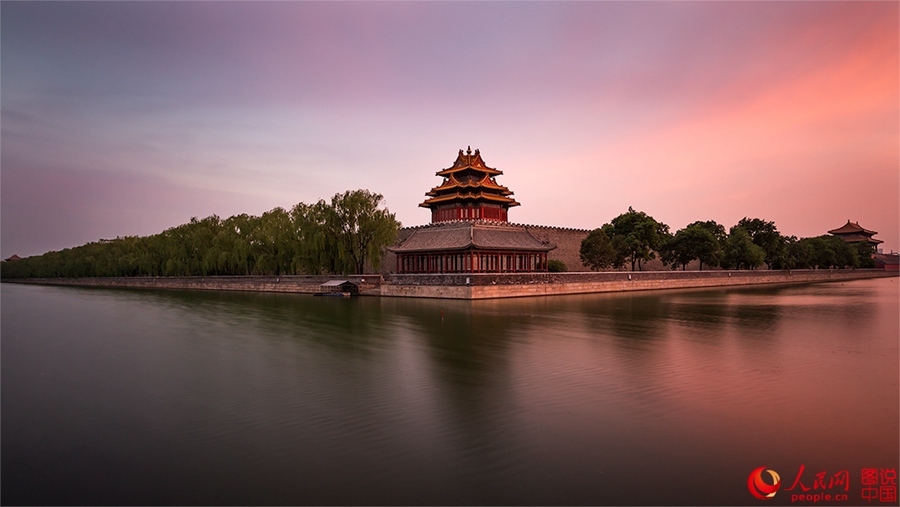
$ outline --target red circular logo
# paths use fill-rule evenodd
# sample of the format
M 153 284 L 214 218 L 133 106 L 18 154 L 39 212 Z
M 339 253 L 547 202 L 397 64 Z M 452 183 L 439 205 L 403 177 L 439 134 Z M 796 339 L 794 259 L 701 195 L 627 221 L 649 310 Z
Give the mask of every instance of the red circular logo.
M 753 496 L 759 499 L 764 500 L 772 498 L 780 487 L 780 476 L 774 470 L 766 469 L 766 467 L 759 467 L 751 472 L 748 479 L 748 488 Z M 768 472 L 773 482 L 772 484 L 767 484 L 763 479 L 763 471 Z

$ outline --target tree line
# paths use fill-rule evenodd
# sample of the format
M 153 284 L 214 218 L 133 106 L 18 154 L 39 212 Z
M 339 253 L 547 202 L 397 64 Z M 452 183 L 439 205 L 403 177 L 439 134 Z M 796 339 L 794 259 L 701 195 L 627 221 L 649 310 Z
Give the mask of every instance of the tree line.
M 34 277 L 185 276 L 246 275 L 331 274 L 362 273 L 368 262 L 377 270 L 386 247 L 394 243 L 400 226 L 393 213 L 380 207 L 383 196 L 365 189 L 335 194 L 329 203 L 322 199 L 314 204 L 299 203 L 289 211 L 279 207 L 257 216 L 242 214 L 223 219 L 214 215 L 203 219 L 191 218 L 190 222 L 147 237 L 131 236 L 89 243 L 81 246 L 0 264 L 0 276 L 7 278 Z
M 581 243 L 580 254 L 582 262 L 593 270 L 618 269 L 630 264 L 631 270 L 642 270 L 642 264 L 659 256 L 663 264 L 673 269 L 685 269 L 690 262 L 698 260 L 700 269 L 715 267 L 726 269 L 756 269 L 764 265 L 771 269 L 874 268 L 873 248 L 866 243 L 849 244 L 839 237 L 828 235 L 801 239 L 781 234 L 773 222 L 755 218 L 744 218 L 726 232 L 724 227 L 714 221 L 697 221 L 672 234 L 669 227 L 643 212 L 629 207 L 628 211 L 589 233 Z

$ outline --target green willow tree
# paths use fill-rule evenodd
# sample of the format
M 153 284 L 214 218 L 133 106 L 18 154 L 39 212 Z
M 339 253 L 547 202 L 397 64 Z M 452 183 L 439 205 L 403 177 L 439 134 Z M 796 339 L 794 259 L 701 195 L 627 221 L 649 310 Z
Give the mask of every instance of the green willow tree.
M 300 202 L 289 212 L 282 208 L 275 208 L 258 217 L 245 214 L 236 215 L 224 220 L 215 215 L 202 219 L 192 218 L 189 222 L 148 237 L 128 237 L 97 241 L 77 247 L 0 264 L 0 273 L 4 278 L 29 277 L 158 276 L 267 275 L 338 273 L 362 273 L 368 263 L 377 269 L 385 248 L 394 242 L 400 225 L 390 211 L 381 208 L 382 196 L 364 189 L 335 195 L 330 204 L 322 200 L 312 206 Z
M 327 229 L 329 206 L 323 199 L 314 204 L 299 203 L 292 208 L 291 213 L 293 225 L 298 237 L 299 247 L 292 261 L 295 270 L 311 274 L 333 273 L 338 271 L 337 248 Z
M 383 255 L 384 247 L 393 243 L 396 239 L 399 226 L 394 214 L 385 209 L 378 209 L 384 196 L 364 190 L 357 190 L 335 195 L 332 199 L 330 209 L 326 219 L 326 230 L 331 233 L 336 241 L 338 254 L 341 261 L 341 272 L 362 274 L 368 260 L 377 271 Z

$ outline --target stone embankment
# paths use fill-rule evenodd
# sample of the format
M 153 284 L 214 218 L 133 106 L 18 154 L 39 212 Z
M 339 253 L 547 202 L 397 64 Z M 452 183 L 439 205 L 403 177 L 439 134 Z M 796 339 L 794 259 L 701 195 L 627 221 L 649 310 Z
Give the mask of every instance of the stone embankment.
M 25 283 L 95 287 L 119 287 L 149 289 L 213 290 L 221 291 L 277 292 L 313 294 L 321 291 L 320 285 L 330 280 L 348 280 L 358 285 L 362 294 L 378 295 L 382 279 L 379 274 L 358 276 L 255 276 L 165 277 L 111 277 L 77 278 L 27 279 L 13 279 L 4 281 Z
M 385 296 L 466 299 L 481 299 L 649 290 L 775 284 L 806 283 L 898 276 L 897 272 L 888 272 L 876 269 L 857 269 L 853 270 L 818 270 L 694 271 L 608 272 L 493 274 L 458 274 L 392 275 L 386 278 L 380 293 Z
M 401 297 L 464 299 L 483 299 L 647 290 L 778 284 L 809 283 L 898 276 L 897 272 L 874 269 L 827 270 L 691 271 L 595 272 L 492 274 L 446 274 L 334 276 L 226 276 L 200 277 L 124 277 L 70 278 L 3 280 L 7 282 L 95 287 L 123 287 L 130 288 L 300 293 L 312 294 L 320 291 L 321 284 L 329 280 L 348 280 L 359 285 L 361 294 Z

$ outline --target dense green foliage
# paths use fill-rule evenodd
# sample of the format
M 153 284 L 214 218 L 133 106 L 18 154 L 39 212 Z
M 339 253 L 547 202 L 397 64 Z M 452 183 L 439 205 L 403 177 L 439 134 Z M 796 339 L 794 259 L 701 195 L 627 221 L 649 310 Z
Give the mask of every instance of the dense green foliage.
M 344 266 L 333 271 L 363 273 L 367 260 L 371 260 L 376 270 L 380 262 L 384 247 L 394 243 L 400 225 L 389 211 L 377 208 L 382 198 L 381 194 L 372 194 L 367 191 L 348 192 L 334 196 L 325 221 L 325 230 L 337 241 L 337 259 L 343 260 Z
M 850 244 L 838 237 L 829 235 L 801 239 L 781 235 L 774 223 L 756 218 L 743 218 L 726 234 L 723 226 L 713 221 L 697 221 L 671 235 L 668 227 L 642 212 L 636 212 L 630 206 L 627 212 L 622 214 L 600 228 L 591 231 L 581 244 L 580 254 L 582 262 L 593 270 L 618 269 L 630 261 L 632 272 L 636 266 L 641 270 L 641 262 L 651 260 L 657 252 L 664 265 L 685 270 L 690 262 L 698 260 L 700 268 L 719 266 L 726 269 L 755 269 L 764 265 L 771 269 L 797 269 L 868 268 L 874 267 L 873 248 L 865 243 Z
M 665 265 L 669 265 L 674 269 L 680 265 L 682 269 L 686 269 L 687 264 L 694 260 L 699 260 L 701 271 L 704 264 L 710 267 L 718 266 L 721 260 L 723 245 L 726 239 L 725 228 L 714 221 L 702 222 L 698 221 L 691 224 L 665 239 L 660 250 L 661 259 Z
M 762 249 L 764 256 L 763 262 L 771 268 L 780 268 L 784 263 L 784 249 L 785 243 L 784 238 L 778 231 L 774 223 L 756 218 L 750 219 L 745 217 L 738 222 L 737 226 L 745 230 L 749 235 L 753 243 Z
M 0 275 L 5 278 L 36 277 L 276 275 L 296 274 L 361 273 L 368 265 L 377 270 L 386 247 L 394 243 L 400 225 L 389 211 L 380 207 L 383 197 L 364 189 L 334 195 L 330 203 L 320 199 L 316 204 L 299 203 L 289 211 L 278 207 L 257 217 L 244 214 L 222 219 L 215 215 L 202 219 L 192 218 L 190 222 L 147 237 L 132 236 L 94 242 L 81 246 L 0 264 Z M 770 269 L 874 268 L 873 248 L 864 242 L 852 245 L 837 237 L 829 235 L 801 239 L 781 235 L 773 222 L 745 217 L 726 234 L 724 227 L 713 221 L 697 221 L 671 235 L 667 225 L 629 207 L 628 211 L 588 234 L 580 246 L 581 261 L 593 270 L 619 269 L 629 262 L 633 271 L 659 254 L 665 266 L 685 269 L 690 262 L 698 260 L 701 268 L 721 266 L 726 269 L 756 269 L 764 264 Z M 563 261 L 550 260 L 549 271 L 567 271 Z
M 766 256 L 765 250 L 754 243 L 749 232 L 740 226 L 734 226 L 730 230 L 724 245 L 721 266 L 726 269 L 754 269 L 760 266 L 764 263 Z
M 548 261 L 548 272 L 564 272 L 568 271 L 568 267 L 563 261 L 554 259 Z
M 826 268 L 859 267 L 874 267 L 874 262 L 871 258 L 871 247 L 865 244 L 851 245 L 836 236 L 824 235 L 817 237 L 800 239 L 790 238 L 786 243 L 786 262 L 793 268 Z M 864 257 L 869 263 L 860 261 Z
M 628 211 L 616 217 L 610 222 L 609 227 L 604 226 L 604 230 L 619 254 L 624 255 L 625 261 L 630 262 L 632 271 L 634 271 L 636 263 L 638 270 L 642 270 L 642 262 L 654 259 L 662 243 L 668 236 L 669 227 L 657 221 L 645 213 L 636 211 L 630 206 Z
M 213 216 L 202 219 L 192 218 L 190 222 L 147 237 L 126 237 L 94 242 L 78 247 L 48 253 L 2 264 L 3 278 L 26 277 L 166 276 L 265 275 L 340 273 L 361 273 L 368 262 L 377 270 L 385 247 L 394 243 L 400 224 L 388 210 L 379 208 L 383 197 L 364 189 L 334 195 L 330 203 L 321 200 L 314 204 L 299 203 L 289 211 L 279 207 L 258 216 L 242 214 L 223 219 Z
M 582 263 L 594 270 L 606 269 L 610 267 L 619 268 L 625 263 L 624 245 L 621 245 L 621 238 L 617 238 L 617 244 L 614 244 L 612 239 L 608 233 L 612 231 L 610 224 L 606 224 L 604 227 L 593 230 L 588 235 L 582 242 L 580 248 L 580 256 Z

